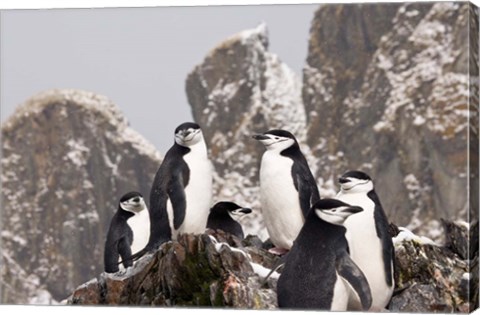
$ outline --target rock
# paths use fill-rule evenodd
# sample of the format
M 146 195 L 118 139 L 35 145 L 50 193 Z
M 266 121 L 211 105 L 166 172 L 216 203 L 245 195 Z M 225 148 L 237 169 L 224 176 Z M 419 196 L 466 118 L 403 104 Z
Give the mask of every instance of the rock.
M 226 307 L 262 309 L 271 309 L 276 307 L 276 282 L 269 281 L 263 288 L 262 278 L 254 272 L 253 263 L 259 260 L 250 258 L 251 251 L 248 247 L 237 249 L 220 240 L 236 238 L 223 232 L 215 233 L 210 230 L 209 234 L 197 235 L 182 235 L 178 240 L 163 244 L 157 252 L 141 258 L 133 267 L 115 274 L 108 274 L 102 273 L 99 277 L 80 287 L 68 298 L 68 303 L 85 305 L 94 302 L 98 304 L 119 305 L 195 306 Z M 265 251 L 255 253 L 262 257 L 272 255 Z
M 256 236 L 251 236 L 241 241 L 236 237 L 221 231 L 209 231 L 202 235 L 182 235 L 178 241 L 169 242 L 163 245 L 155 252 L 139 260 L 133 267 L 115 274 L 102 274 L 97 278 L 79 287 L 68 300 L 69 304 L 147 305 L 168 306 L 198 306 L 265 309 L 277 309 L 276 294 L 276 285 L 279 271 L 264 283 L 263 278 L 279 262 L 279 258 L 268 252 Z M 396 262 L 394 273 L 396 284 L 394 295 L 388 307 L 390 312 L 469 312 L 478 307 L 478 276 L 474 274 L 478 267 L 478 248 L 474 261 L 465 260 L 446 246 L 440 246 L 428 239 L 414 234 L 400 226 L 398 235 L 393 238 L 395 246 Z M 460 234 L 454 233 L 445 237 L 458 244 L 457 237 L 463 238 Z M 449 225 L 460 227 L 457 223 L 444 221 Z
M 307 62 L 304 72 L 303 98 L 307 117 L 307 141 L 318 160 L 316 167 L 323 183 L 335 182 L 336 178 L 348 169 L 362 169 L 374 178 L 379 196 L 390 220 L 422 234 L 440 226 L 439 217 L 466 220 L 468 210 L 466 189 L 469 155 L 474 166 L 478 164 L 478 126 L 468 133 L 469 119 L 469 111 L 479 110 L 469 106 L 469 69 L 467 36 L 470 24 L 476 25 L 479 19 L 469 3 L 433 3 L 383 4 L 330 5 L 321 6 L 316 13 L 312 24 Z M 472 185 L 478 192 L 478 173 L 473 172 Z M 472 200 L 473 209 L 478 209 L 478 197 Z M 477 145 L 468 152 L 468 140 Z M 478 78 L 478 67 L 470 74 Z M 471 219 L 478 219 L 478 213 L 471 213 Z M 426 221 L 432 221 L 431 226 L 425 225 Z
M 63 300 L 75 287 L 103 271 L 103 247 L 110 220 L 116 210 L 119 198 L 129 190 L 138 190 L 148 199 L 151 182 L 161 160 L 157 151 L 129 126 L 123 115 L 107 98 L 89 92 L 73 90 L 51 90 L 32 97 L 15 112 L 2 126 L 2 218 L 2 248 L 4 257 L 8 256 L 13 261 L 28 275 L 35 275 L 38 279 L 38 285 L 45 288 L 56 301 Z M 19 280 L 13 275 L 7 284 L 1 284 L 2 303 L 19 303 L 18 295 L 30 296 L 27 292 L 16 292 L 14 283 Z M 2 268 L 2 280 L 5 275 Z
M 274 54 L 268 52 L 268 37 L 266 25 L 261 23 L 256 29 L 244 31 L 229 38 L 212 49 L 201 64 L 195 67 L 188 77 L 186 83 L 186 91 L 195 121 L 206 128 L 204 133 L 216 171 L 214 187 L 214 195 L 217 200 L 229 200 L 251 208 L 255 211 L 244 219 L 246 233 L 259 234 L 263 240 L 267 236 L 265 231 L 261 232 L 263 226 L 258 198 L 258 172 L 260 161 L 264 148 L 250 137 L 254 134 L 280 128 L 290 130 L 302 145 L 305 140 L 306 117 L 301 97 L 301 81 L 290 68 L 286 65 Z
M 394 239 L 396 260 L 395 269 L 395 275 L 396 289 L 388 308 L 391 312 L 470 312 L 478 307 L 478 283 L 474 278 L 479 276 L 474 274 L 474 268 L 478 268 L 478 260 L 473 262 L 462 257 L 449 245 L 445 246 L 439 246 L 424 238 L 416 236 L 403 229 Z M 448 227 L 445 238 L 455 245 L 465 241 L 465 234 L 458 233 L 462 226 L 453 222 L 443 221 Z M 478 256 L 478 247 L 473 255 Z
M 473 259 L 478 247 L 478 221 L 472 223 L 471 229 L 468 223 L 456 223 L 444 220 L 441 220 L 445 231 L 446 237 L 446 242 L 445 246 L 455 253 L 459 255 L 463 259 Z
M 57 304 L 55 300 L 45 288 L 45 284 L 42 284 L 38 276 L 33 273 L 28 273 L 4 251 L 2 251 L 2 257 L 0 267 L 0 299 L 3 303 L 16 304 Z
M 434 285 L 415 284 L 415 283 L 408 290 L 401 294 L 400 298 L 395 297 L 390 305 L 390 310 L 400 310 L 403 312 L 409 312 L 413 313 L 420 312 L 434 312 L 449 313 L 454 312 L 454 310 L 450 303 L 444 302 L 443 297 L 440 296 Z

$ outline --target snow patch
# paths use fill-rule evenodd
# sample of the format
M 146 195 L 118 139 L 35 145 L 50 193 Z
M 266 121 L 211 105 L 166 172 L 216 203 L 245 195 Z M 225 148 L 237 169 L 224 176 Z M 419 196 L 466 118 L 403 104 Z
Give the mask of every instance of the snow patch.
M 468 272 L 462 274 L 462 279 L 469 281 L 472 279 L 472 274 Z
M 439 245 L 429 238 L 423 236 L 419 236 L 413 233 L 409 230 L 403 227 L 399 227 L 400 232 L 397 236 L 392 238 L 394 245 L 400 244 L 406 241 L 413 241 L 421 244 L 439 246 Z
M 4 231 L 1 232 L 1 237 L 5 239 L 5 240 L 9 240 L 17 244 L 17 246 L 25 247 L 28 243 L 28 241 L 18 235 L 14 234 L 9 231 L 4 230 Z
M 214 236 L 210 235 L 209 236 L 209 237 L 214 245 L 217 252 L 219 252 L 219 253 L 226 249 L 229 249 L 230 251 L 239 253 L 246 257 L 248 259 L 250 259 L 249 255 L 243 251 L 239 249 L 232 247 L 228 244 L 224 242 L 218 242 Z
M 88 157 L 89 157 L 90 149 L 84 145 L 84 143 L 82 139 L 74 140 L 75 139 L 71 139 L 67 141 L 67 145 L 70 149 L 70 150 L 66 155 L 66 159 L 69 159 L 74 164 L 79 167 L 82 167 L 86 165 Z
M 254 273 L 263 278 L 265 278 L 271 271 L 271 269 L 269 269 L 261 265 L 256 263 L 250 262 L 250 266 L 251 265 L 254 272 Z M 271 278 L 278 279 L 280 275 L 280 274 L 275 271 L 269 276 Z
M 123 142 L 130 143 L 139 153 L 150 157 L 154 160 L 160 161 L 162 160 L 162 156 L 155 147 L 155 146 L 145 139 L 145 138 L 132 128 L 126 126 L 120 130 L 119 133 L 122 137 Z

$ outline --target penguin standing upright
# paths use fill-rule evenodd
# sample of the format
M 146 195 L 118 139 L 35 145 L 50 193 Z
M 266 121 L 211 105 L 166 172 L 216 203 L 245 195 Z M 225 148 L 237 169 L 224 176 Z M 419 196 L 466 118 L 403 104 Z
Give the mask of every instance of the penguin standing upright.
M 240 223 L 238 222 L 241 217 L 252 212 L 252 210 L 248 208 L 243 208 L 235 203 L 231 202 L 222 201 L 217 203 L 211 208 L 207 223 L 207 228 L 214 230 L 222 230 L 235 236 L 241 239 L 245 238 L 244 237 L 243 229 Z
M 117 211 L 111 220 L 109 229 L 107 234 L 104 251 L 104 270 L 108 273 L 113 273 L 119 270 L 118 263 L 120 256 L 123 261 L 124 268 L 126 268 L 132 265 L 132 261 L 125 261 L 131 254 L 140 250 L 147 244 L 149 238 L 150 226 L 149 214 L 142 195 L 137 192 L 129 192 L 120 198 Z
M 394 275 L 393 275 L 395 255 L 392 240 L 388 230 L 389 226 L 387 218 L 380 202 L 379 198 L 374 189 L 374 185 L 372 180 L 366 173 L 359 171 L 348 171 L 339 178 L 341 189 L 336 198 L 349 204 L 362 207 L 364 211 L 358 215 L 348 218 L 344 224 L 347 230 L 347 239 L 349 246 L 351 257 L 364 273 L 370 285 L 373 299 L 372 306 L 372 310 L 377 311 L 382 311 L 388 304 L 394 291 Z M 354 299 L 350 302 L 352 308 L 359 307 L 358 299 Z
M 350 295 L 359 296 L 363 310 L 369 309 L 372 297 L 368 283 L 362 272 L 349 256 L 347 242 L 345 238 L 346 229 L 342 225 L 349 216 L 353 217 L 363 210 L 359 207 L 351 206 L 336 199 L 322 199 L 313 206 L 306 219 L 305 223 L 287 256 L 284 268 L 277 282 L 277 296 L 279 308 L 311 309 L 339 311 L 346 311 Z
M 176 238 L 178 234 L 191 233 L 202 234 L 205 230 L 212 198 L 212 180 L 213 166 L 207 155 L 207 150 L 202 131 L 199 124 L 188 122 L 180 125 L 176 128 L 174 137 L 175 141 L 173 145 L 168 151 L 154 179 L 150 194 L 150 213 L 151 229 L 150 238 L 146 250 L 152 250 L 165 242 Z
M 290 132 L 283 130 L 271 130 L 252 137 L 260 142 L 267 148 L 262 157 L 260 168 L 260 193 L 263 217 L 271 241 L 276 247 L 271 251 L 281 255 L 289 250 L 303 225 L 306 216 L 311 206 L 320 199 L 318 188 L 312 173 L 295 137 Z

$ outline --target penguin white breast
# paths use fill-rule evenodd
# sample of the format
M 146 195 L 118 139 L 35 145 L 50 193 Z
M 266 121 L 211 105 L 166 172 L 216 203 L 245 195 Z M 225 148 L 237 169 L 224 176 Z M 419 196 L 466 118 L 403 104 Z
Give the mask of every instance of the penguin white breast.
M 133 216 L 128 219 L 127 222 L 133 233 L 133 241 L 131 246 L 131 250 L 132 254 L 137 252 L 144 248 L 147 244 L 149 239 L 150 231 L 150 226 L 149 213 L 146 209 L 137 213 Z
M 336 278 L 337 278 L 334 286 L 334 290 L 331 304 L 330 309 L 332 311 L 346 311 L 347 309 L 348 301 L 350 292 L 349 288 L 349 284 L 337 273 L 336 274 Z
M 298 192 L 295 188 L 291 173 L 293 162 L 290 158 L 282 156 L 277 153 L 266 151 L 263 155 L 260 170 L 260 189 L 262 209 L 265 224 L 271 240 L 274 245 L 281 248 L 290 249 L 302 226 L 304 221 L 300 205 Z
M 186 211 L 185 218 L 179 229 L 178 233 L 191 233 L 200 234 L 205 231 L 207 221 L 212 199 L 212 176 L 213 167 L 206 153 L 206 148 L 196 147 L 191 147 L 191 151 L 183 157 L 189 169 L 189 181 L 185 189 L 186 203 Z
M 349 204 L 362 207 L 364 211 L 348 217 L 344 224 L 347 230 L 346 236 L 350 251 L 350 255 L 352 259 L 364 273 L 370 286 L 372 295 L 372 308 L 382 309 L 387 305 L 393 291 L 393 286 L 389 288 L 386 282 L 386 277 L 383 259 L 383 249 L 381 240 L 377 235 L 374 217 L 375 203 L 364 193 L 349 193 L 345 194 L 340 191 L 336 198 Z

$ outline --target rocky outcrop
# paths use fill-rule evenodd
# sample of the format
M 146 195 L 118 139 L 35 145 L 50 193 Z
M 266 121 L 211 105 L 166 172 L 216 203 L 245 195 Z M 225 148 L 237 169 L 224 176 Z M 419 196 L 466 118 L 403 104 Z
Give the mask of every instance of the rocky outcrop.
M 247 223 L 247 232 L 257 233 L 263 227 L 259 213 L 258 190 L 258 169 L 264 149 L 258 142 L 251 139 L 251 135 L 273 129 L 288 129 L 296 136 L 300 143 L 304 143 L 306 122 L 304 109 L 301 98 L 301 80 L 276 55 L 268 52 L 268 36 L 265 23 L 256 28 L 234 35 L 215 47 L 205 58 L 188 76 L 186 84 L 187 95 L 195 121 L 205 127 L 205 135 L 216 170 L 215 187 L 216 200 L 230 200 L 252 208 L 254 212 Z
M 478 109 L 471 106 L 469 95 L 469 50 L 467 38 L 469 26 L 479 19 L 469 3 L 442 3 L 324 5 L 317 11 L 312 25 L 307 64 L 304 70 L 303 96 L 308 122 L 308 142 L 317 158 L 317 176 L 322 177 L 324 182 L 332 181 L 348 169 L 361 169 L 372 175 L 376 182 L 377 190 L 390 220 L 415 230 L 440 226 L 439 218 L 456 218 L 465 220 L 469 209 L 467 187 L 469 152 L 471 160 L 478 161 L 478 152 L 468 151 L 468 140 L 478 143 L 478 132 L 468 133 L 469 119 Z M 471 182 L 478 189 L 478 174 Z M 471 205 L 478 210 L 478 199 Z M 470 74 L 478 79 L 478 70 Z M 478 219 L 478 214 L 472 214 L 472 219 Z
M 478 14 L 469 3 L 452 3 L 367 4 L 321 5 L 312 22 L 308 53 L 301 86 L 289 68 L 267 51 L 268 41 L 265 25 L 237 34 L 215 47 L 187 78 L 186 90 L 195 120 L 207 128 L 206 135 L 217 172 L 215 189 L 218 199 L 228 199 L 260 209 L 258 198 L 258 167 L 263 148 L 248 138 L 252 133 L 274 128 L 290 129 L 299 139 L 324 197 L 332 197 L 338 190 L 337 177 L 349 169 L 362 169 L 374 177 L 379 195 L 391 221 L 432 237 L 441 227 L 440 217 L 466 220 L 469 209 L 478 209 L 478 157 L 478 128 L 475 101 L 478 97 L 478 71 L 475 57 L 475 38 L 470 45 L 466 40 L 470 26 L 477 27 Z M 471 218 L 478 219 L 478 214 L 472 211 Z M 249 231 L 258 230 L 258 226 L 252 226 Z M 252 216 L 256 222 L 259 216 Z
M 107 98 L 88 92 L 72 90 L 52 90 L 33 97 L 20 107 L 2 127 L 2 230 L 2 303 L 18 303 L 34 301 L 30 298 L 39 288 L 51 294 L 50 300 L 61 301 L 77 286 L 103 270 L 103 247 L 108 225 L 122 195 L 131 190 L 139 191 L 148 197 L 150 186 L 161 159 L 155 149 L 130 127 L 122 114 Z M 23 292 L 17 282 L 30 282 L 28 292 Z
M 210 231 L 202 235 L 183 235 L 176 241 L 166 243 L 157 251 L 139 260 L 133 267 L 115 274 L 102 274 L 76 289 L 68 300 L 68 304 L 89 305 L 143 305 L 166 306 L 200 306 L 251 309 L 277 309 L 276 284 L 281 268 L 265 282 L 265 277 L 279 260 L 265 249 L 269 246 L 254 235 L 242 241 L 221 231 Z M 430 239 L 418 236 L 404 228 L 400 228 L 393 239 L 395 245 L 396 259 L 395 274 L 396 284 L 395 293 L 388 307 L 391 312 L 468 312 L 478 307 L 478 282 L 470 281 L 475 276 L 469 267 L 478 268 L 478 258 L 472 261 L 462 258 L 456 250 L 466 245 L 470 227 L 462 223 L 444 222 L 451 227 L 446 230 L 456 232 L 447 234 L 446 238 L 461 246 L 450 247 L 437 245 Z M 478 244 L 477 249 L 471 256 L 478 257 Z
M 478 239 L 472 239 L 474 251 L 469 253 L 469 257 L 465 257 L 469 242 L 469 235 L 471 231 L 478 231 L 478 222 L 474 225 L 444 221 L 446 233 L 445 237 L 448 241 L 446 246 L 438 246 L 432 241 L 424 237 L 419 237 L 404 229 L 393 238 L 396 256 L 395 277 L 397 292 L 393 297 L 389 305 L 389 310 L 395 312 L 438 312 L 442 313 L 461 312 L 466 313 L 478 308 Z
M 263 284 L 263 278 L 268 270 L 263 265 L 272 266 L 275 260 L 272 255 L 260 247 L 261 241 L 256 237 L 252 237 L 242 242 L 237 238 L 224 233 L 211 231 L 202 235 L 183 235 L 176 241 L 166 243 L 156 252 L 140 259 L 133 268 L 114 274 L 103 274 L 79 287 L 68 300 L 68 304 L 83 305 L 95 305 L 99 304 L 114 305 L 196 306 L 229 307 L 248 309 L 271 309 L 276 307 L 276 280 L 274 276 Z

